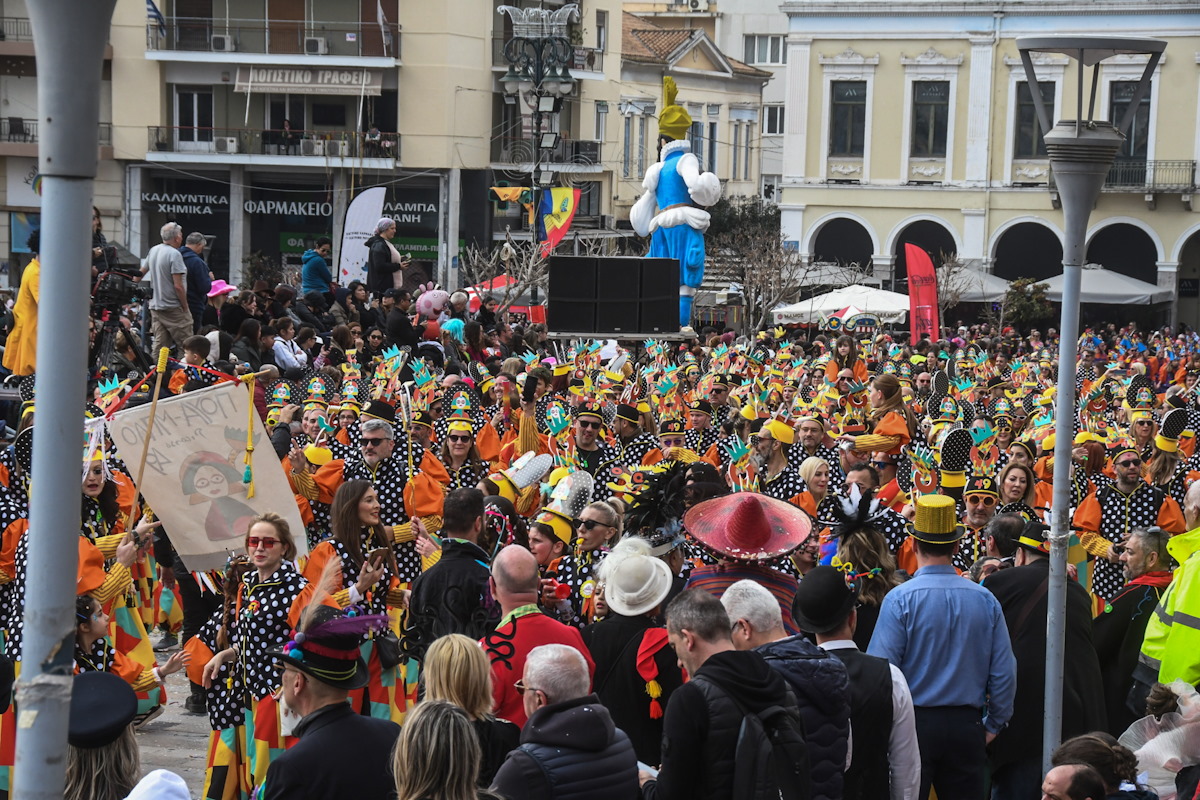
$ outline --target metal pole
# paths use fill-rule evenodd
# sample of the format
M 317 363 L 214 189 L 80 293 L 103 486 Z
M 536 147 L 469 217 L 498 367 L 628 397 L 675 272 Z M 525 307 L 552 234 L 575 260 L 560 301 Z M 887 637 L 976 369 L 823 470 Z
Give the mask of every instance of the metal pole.
M 1067 163 L 1051 160 L 1061 199 L 1065 225 L 1064 274 L 1061 314 L 1054 461 L 1049 585 L 1047 599 L 1047 650 L 1045 670 L 1045 711 L 1043 733 L 1043 773 L 1051 768 L 1050 756 L 1061 740 L 1065 648 L 1067 564 L 1071 517 L 1071 467 L 1077 402 L 1075 380 L 1079 324 L 1079 302 L 1087 223 L 1111 162 L 1105 161 Z
M 29 536 L 28 573 L 38 578 L 27 582 L 22 671 L 17 687 L 17 729 L 14 796 L 20 800 L 54 800 L 63 796 L 65 778 L 63 770 L 71 687 L 78 535 L 81 522 L 78 502 L 60 502 L 63 492 L 74 496 L 81 482 L 82 402 L 85 397 L 91 208 L 97 167 L 101 70 L 116 0 L 39 0 L 28 5 L 38 62 L 39 171 L 43 178 L 42 230 L 40 251 L 42 296 L 54 298 L 54 323 L 41 326 L 37 343 L 38 381 L 37 432 L 34 445 Z

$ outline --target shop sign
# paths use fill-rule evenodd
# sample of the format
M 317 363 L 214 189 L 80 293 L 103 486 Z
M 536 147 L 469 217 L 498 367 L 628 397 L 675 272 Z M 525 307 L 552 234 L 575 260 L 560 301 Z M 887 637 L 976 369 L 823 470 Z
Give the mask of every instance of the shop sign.
M 142 202 L 150 212 L 171 215 L 210 215 L 216 213 L 229 213 L 229 198 L 225 194 L 182 192 L 143 192 Z M 243 213 L 253 215 L 331 217 L 333 212 L 332 202 L 257 199 L 250 199 L 243 202 Z

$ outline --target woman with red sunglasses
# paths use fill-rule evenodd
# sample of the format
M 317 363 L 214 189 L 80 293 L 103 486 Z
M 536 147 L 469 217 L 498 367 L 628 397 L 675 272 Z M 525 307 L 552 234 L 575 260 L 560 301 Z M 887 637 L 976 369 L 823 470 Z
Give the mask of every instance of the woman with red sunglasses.
M 241 704 L 245 720 L 237 745 L 246 788 L 251 791 L 265 780 L 271 750 L 280 751 L 286 747 L 280 731 L 278 707 L 273 697 L 279 682 L 279 673 L 269 652 L 280 649 L 291 637 L 288 615 L 295 599 L 309 582 L 294 566 L 297 551 L 288 522 L 276 513 L 266 513 L 255 517 L 244 538 L 250 566 L 242 576 L 231 615 L 226 617 L 222 609 L 216 613 L 223 618 L 226 647 L 204 661 L 202 652 L 192 652 L 193 664 L 204 664 L 197 681 L 209 689 L 220 676 L 222 666 L 230 664 L 227 687 L 233 702 Z M 186 649 L 207 649 L 199 637 L 192 637 Z

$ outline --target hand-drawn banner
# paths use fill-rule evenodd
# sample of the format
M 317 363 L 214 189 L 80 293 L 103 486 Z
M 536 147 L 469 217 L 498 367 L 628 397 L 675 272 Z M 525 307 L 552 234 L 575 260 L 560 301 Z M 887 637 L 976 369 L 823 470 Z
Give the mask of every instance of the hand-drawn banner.
M 304 528 L 295 499 L 259 416 L 249 411 L 249 391 L 244 384 L 227 382 L 160 401 L 154 423 L 141 490 L 189 570 L 197 571 L 223 568 L 230 553 L 243 553 L 244 535 L 253 516 L 272 510 L 288 521 L 299 553 L 307 552 Z M 148 404 L 119 412 L 109 423 L 109 431 L 121 458 L 136 474 L 152 406 Z M 247 497 L 248 484 L 244 483 L 247 422 L 253 422 L 252 470 L 255 497 Z

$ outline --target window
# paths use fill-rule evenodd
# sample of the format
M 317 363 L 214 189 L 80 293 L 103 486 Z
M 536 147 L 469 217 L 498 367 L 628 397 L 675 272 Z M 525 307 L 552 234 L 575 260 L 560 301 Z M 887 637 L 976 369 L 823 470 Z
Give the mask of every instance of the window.
M 1148 87 L 1138 106 L 1124 142 L 1117 154 L 1117 159 L 1143 161 L 1148 158 L 1148 143 L 1151 87 Z M 1138 85 L 1138 81 L 1117 81 L 1110 84 L 1110 99 L 1111 113 L 1110 120 L 1117 125 L 1123 120 Z
M 347 108 L 344 104 L 325 103 L 312 103 L 312 120 L 314 125 L 329 127 L 346 128 Z
M 624 134 L 623 138 L 624 142 L 622 168 L 622 174 L 624 178 L 630 178 L 631 174 L 633 145 L 633 118 L 630 114 L 624 117 Z
M 748 180 L 751 178 L 751 143 L 753 127 L 753 122 L 747 122 L 744 127 L 745 136 L 744 134 L 743 156 L 744 160 L 743 175 L 743 179 Z
M 213 95 L 211 87 L 181 87 L 176 89 L 176 121 L 177 127 L 176 136 L 182 145 L 180 149 L 196 149 L 187 146 L 194 142 L 213 142 Z
M 647 122 L 647 117 L 643 115 L 639 117 L 638 124 L 639 129 L 638 138 L 638 155 L 637 176 L 644 176 L 646 169 Z
M 703 166 L 704 162 L 704 128 L 702 122 L 693 122 L 689 130 L 689 140 L 691 144 L 691 151 L 696 157 L 699 165 Z
M 781 179 L 781 175 L 763 175 L 761 179 L 761 196 L 764 200 L 773 201 L 777 200 L 778 190 Z
M 744 39 L 744 61 L 748 64 L 756 64 L 779 65 L 786 64 L 786 43 L 784 35 L 746 35 Z
M 1037 116 L 1036 108 L 1027 82 L 1023 81 L 1017 84 L 1014 158 L 1039 158 L 1047 156 Z M 1038 81 L 1041 96 L 1048 111 L 1053 114 L 1056 87 L 1054 82 Z
M 782 135 L 784 132 L 784 116 L 785 110 L 782 104 L 775 105 L 767 105 L 763 107 L 763 121 L 762 126 L 764 135 Z
M 304 98 L 302 95 L 273 94 L 269 96 L 269 112 L 268 127 L 272 130 L 282 130 L 284 119 L 288 120 L 292 129 L 300 131 L 307 129 Z
M 608 11 L 597 10 L 596 15 L 596 49 L 602 52 L 605 51 L 607 44 L 607 33 Z
M 604 101 L 596 101 L 595 106 L 595 117 L 594 128 L 596 140 L 603 142 L 607 139 L 606 132 L 606 124 L 608 112 L 608 103 Z
M 945 157 L 947 149 L 947 133 L 949 102 L 949 81 L 920 81 L 913 84 L 912 133 L 910 155 L 916 157 Z
M 732 125 L 733 130 L 732 149 L 732 160 L 731 179 L 735 181 L 739 179 L 739 149 L 741 145 L 741 132 L 742 126 L 740 122 L 734 122 Z
M 718 122 L 708 122 L 709 133 L 708 152 L 708 164 L 707 171 L 716 173 L 717 167 L 717 134 Z
M 829 156 L 841 156 L 860 157 L 865 154 L 866 81 L 835 81 L 831 83 L 832 95 L 830 141 Z
M 581 191 L 576 211 L 576 217 L 600 217 L 600 182 L 581 182 L 578 187 Z

